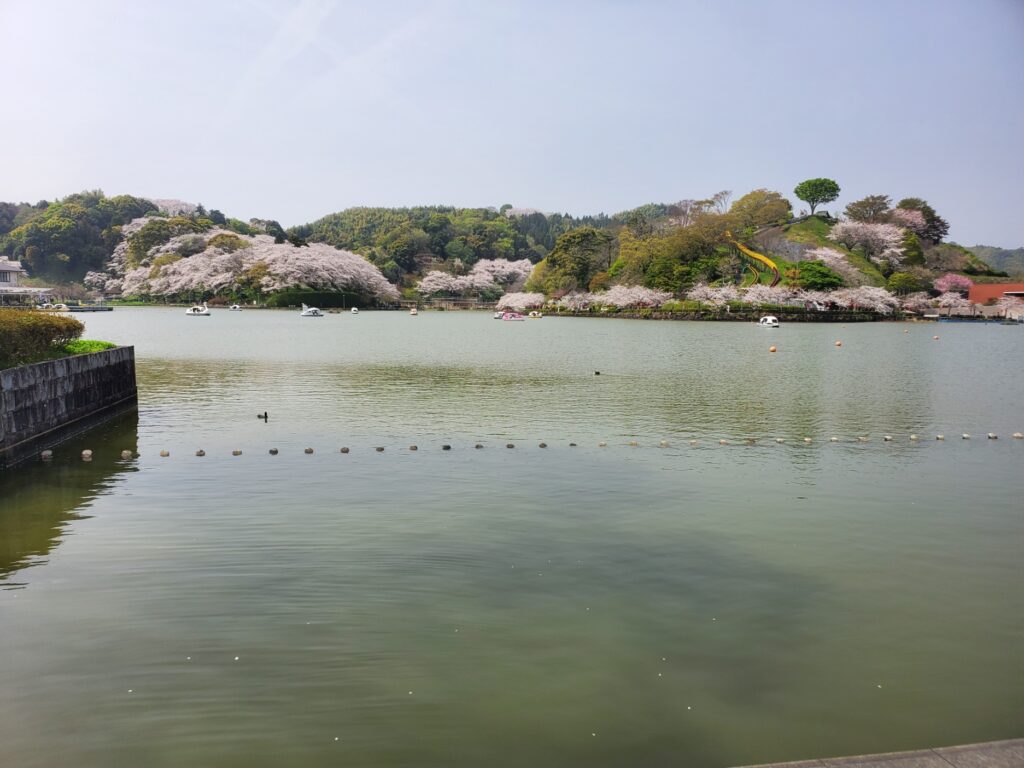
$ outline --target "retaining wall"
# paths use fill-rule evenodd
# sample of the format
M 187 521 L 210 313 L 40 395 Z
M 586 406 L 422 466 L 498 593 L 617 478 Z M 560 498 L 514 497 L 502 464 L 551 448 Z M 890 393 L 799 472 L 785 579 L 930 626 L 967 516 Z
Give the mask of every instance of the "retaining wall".
M 110 350 L 0 370 L 0 468 L 11 465 L 96 425 L 116 414 L 137 406 L 134 347 L 118 347 Z

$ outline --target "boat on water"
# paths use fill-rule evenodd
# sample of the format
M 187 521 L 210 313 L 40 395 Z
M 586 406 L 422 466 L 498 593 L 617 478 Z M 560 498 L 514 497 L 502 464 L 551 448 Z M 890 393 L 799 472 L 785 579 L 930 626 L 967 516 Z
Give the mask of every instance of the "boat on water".
M 242 306 L 238 304 L 233 304 L 229 306 L 229 311 L 242 311 Z
M 533 319 L 539 319 L 543 317 L 543 314 L 539 311 L 535 310 L 528 313 L 528 318 Z
M 185 310 L 185 314 L 188 316 L 210 316 L 210 311 L 205 302 L 201 305 L 195 305 Z
M 323 312 L 319 308 L 315 307 L 310 307 L 302 303 L 302 310 L 299 316 L 306 317 L 323 317 Z
M 493 315 L 493 319 L 500 320 L 504 319 L 503 318 L 504 312 L 500 311 L 496 311 Z
M 500 319 L 504 321 L 525 321 L 527 318 L 523 314 L 516 312 L 503 312 Z
M 413 308 L 409 311 L 410 316 L 417 316 L 418 314 L 418 310 L 417 308 Z
M 39 308 L 47 311 L 60 312 L 66 312 L 70 310 L 67 305 L 62 303 L 52 304 L 48 303 L 40 306 Z
M 779 328 L 779 320 L 774 316 L 769 315 L 761 317 L 758 323 L 759 327 L 768 328 Z
M 354 307 L 352 307 L 351 310 L 351 314 L 355 315 L 358 314 L 359 314 L 359 312 L 358 308 Z

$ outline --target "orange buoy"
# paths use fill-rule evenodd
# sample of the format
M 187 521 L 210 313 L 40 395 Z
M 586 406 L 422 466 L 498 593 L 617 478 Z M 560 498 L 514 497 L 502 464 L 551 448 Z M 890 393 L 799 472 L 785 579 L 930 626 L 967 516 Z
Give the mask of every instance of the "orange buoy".
M 770 353 L 774 353 L 777 351 L 777 347 L 775 345 L 771 345 L 773 346 L 770 346 L 769 351 Z
M 939 340 L 939 336 L 938 335 L 934 335 L 936 336 L 933 336 L 933 340 Z
M 838 340 L 835 343 L 836 348 L 837 347 L 841 347 L 842 346 L 842 342 Z

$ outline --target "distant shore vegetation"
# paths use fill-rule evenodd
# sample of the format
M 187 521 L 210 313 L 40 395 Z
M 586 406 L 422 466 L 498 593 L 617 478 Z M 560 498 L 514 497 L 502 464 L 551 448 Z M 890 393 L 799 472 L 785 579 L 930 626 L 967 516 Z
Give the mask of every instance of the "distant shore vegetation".
M 792 194 L 810 209 L 794 213 L 793 204 L 780 192 L 760 188 L 735 199 L 727 190 L 706 198 L 648 205 L 612 215 L 572 216 L 504 205 L 499 208 L 414 207 L 410 208 L 351 208 L 287 230 L 274 220 L 237 220 L 204 205 L 87 191 L 54 202 L 0 203 L 0 254 L 22 261 L 33 284 L 54 284 L 98 296 L 128 300 L 192 301 L 216 298 L 281 305 L 300 292 L 338 295 L 367 304 L 459 299 L 513 306 L 511 297 L 532 296 L 528 305 L 634 307 L 700 305 L 813 303 L 856 306 L 882 313 L 945 305 L 961 300 L 971 281 L 997 280 L 1010 274 L 986 261 L 1024 272 L 1024 255 L 984 245 L 970 249 L 944 241 L 950 226 L 925 199 L 870 195 L 831 212 L 823 208 L 839 198 L 840 184 L 825 177 L 797 183 Z

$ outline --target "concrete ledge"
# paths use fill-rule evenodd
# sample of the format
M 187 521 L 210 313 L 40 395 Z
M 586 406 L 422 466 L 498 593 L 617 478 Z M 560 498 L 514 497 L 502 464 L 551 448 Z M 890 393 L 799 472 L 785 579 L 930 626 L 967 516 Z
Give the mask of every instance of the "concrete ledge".
M 999 741 L 951 747 L 901 752 L 767 764 L 759 766 L 746 766 L 746 768 L 963 768 L 1021 768 L 1024 764 L 1024 739 Z

